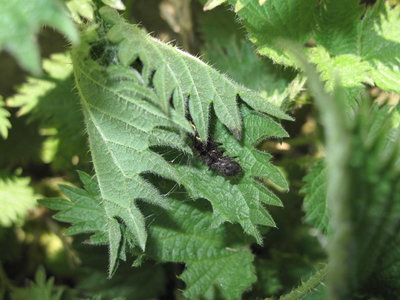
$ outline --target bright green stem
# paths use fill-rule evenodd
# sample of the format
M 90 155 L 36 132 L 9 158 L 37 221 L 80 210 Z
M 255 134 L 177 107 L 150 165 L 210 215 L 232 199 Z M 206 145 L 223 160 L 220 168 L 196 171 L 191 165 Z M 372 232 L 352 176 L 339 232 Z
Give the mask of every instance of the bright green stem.
M 325 280 L 328 272 L 328 268 L 327 265 L 323 265 L 325 266 L 319 270 L 314 274 L 306 281 L 294 290 L 293 289 L 290 293 L 283 296 L 278 299 L 280 300 L 294 300 L 301 299 L 310 293 L 319 285 Z

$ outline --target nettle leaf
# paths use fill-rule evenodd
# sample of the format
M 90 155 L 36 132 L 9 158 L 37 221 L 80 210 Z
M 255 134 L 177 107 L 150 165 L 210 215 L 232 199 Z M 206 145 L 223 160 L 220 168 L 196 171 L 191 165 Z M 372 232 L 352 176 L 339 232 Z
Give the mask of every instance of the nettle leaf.
M 209 126 L 211 104 L 217 117 L 238 139 L 241 135 L 242 129 L 241 119 L 237 101 L 238 96 L 251 107 L 256 110 L 264 112 L 279 118 L 290 119 L 289 117 L 257 94 L 239 85 L 198 59 L 183 52 L 148 35 L 136 26 L 125 23 L 113 10 L 103 7 L 100 11 L 105 19 L 114 24 L 107 35 L 110 41 L 119 44 L 118 51 L 118 56 L 123 65 L 128 66 L 138 59 L 143 63 L 142 75 L 146 84 L 152 83 L 156 94 L 159 98 L 159 104 L 164 111 L 168 112 L 170 105 L 170 97 L 178 114 L 185 118 L 187 104 L 191 116 L 202 141 L 207 141 Z
M 39 74 L 41 70 L 40 65 L 40 55 L 35 35 L 38 33 L 42 25 L 48 25 L 53 27 L 65 35 L 72 43 L 76 44 L 79 40 L 77 32 L 74 25 L 61 1 L 49 0 L 37 0 L 33 1 L 15 0 L 11 1 L 1 0 L 0 4 L 2 8 L 0 12 L 0 28 L 2 28 L 0 35 L 0 49 L 5 49 L 15 56 L 18 61 L 23 68 L 35 74 Z
M 7 139 L 8 135 L 8 131 L 11 127 L 11 124 L 9 120 L 10 114 L 11 113 L 7 110 L 3 108 L 4 104 L 1 95 L 0 98 L 0 135 L 5 139 Z
M 343 86 L 350 88 L 355 87 L 362 87 L 362 83 L 374 85 L 374 81 L 370 77 L 371 65 L 364 61 L 358 56 L 351 54 L 345 54 L 337 56 L 331 56 L 327 50 L 324 47 L 318 46 L 310 50 L 310 60 L 316 63 L 321 75 L 321 79 L 326 82 L 326 89 L 331 90 L 335 87 L 335 82 L 339 77 Z
M 149 230 L 149 244 L 146 252 L 151 258 L 165 262 L 183 262 L 187 265 L 185 271 L 179 276 L 187 284 L 183 294 L 190 299 L 214 299 L 218 298 L 227 299 L 239 299 L 242 293 L 256 281 L 255 270 L 252 264 L 254 257 L 247 245 L 247 242 L 238 228 L 231 225 L 224 225 L 214 229 L 211 225 L 214 218 L 205 201 L 192 202 L 170 199 L 172 209 L 167 212 L 163 211 L 155 211 L 154 221 Z
M 76 91 L 74 91 L 74 83 L 71 59 L 69 53 L 54 54 L 48 59 L 43 60 L 43 67 L 45 74 L 39 78 L 37 77 L 28 77 L 27 82 L 18 87 L 16 94 L 6 100 L 7 106 L 19 108 L 17 115 L 20 116 L 27 115 L 29 122 L 36 121 L 40 122 L 40 129 L 46 129 L 48 140 L 56 140 L 53 158 L 49 160 L 55 169 L 65 169 L 72 166 L 72 158 L 77 157 L 81 163 L 87 161 L 87 147 L 86 138 L 83 131 L 84 126 L 83 115 L 80 108 L 79 97 Z
M 185 185 L 190 189 L 194 198 L 203 196 L 198 190 L 208 188 L 197 184 L 201 181 L 191 182 L 195 177 L 186 176 L 195 170 L 189 165 L 189 170 L 183 171 L 172 165 L 152 149 L 161 145 L 189 154 L 193 152 L 187 144 L 186 134 L 192 132 L 193 128 L 186 118 L 186 97 L 191 116 L 199 133 L 209 138 L 209 119 L 210 99 L 214 99 L 214 109 L 219 121 L 229 128 L 237 138 L 242 129 L 242 121 L 236 98 L 239 94 L 244 101 L 257 110 L 288 119 L 289 117 L 256 93 L 238 85 L 199 60 L 179 50 L 150 37 L 135 26 L 126 24 L 114 11 L 108 8 L 102 8 L 101 12 L 106 20 L 113 24 L 106 36 L 111 39 L 101 44 L 84 44 L 74 51 L 73 59 L 76 80 L 85 117 L 91 152 L 103 203 L 109 215 L 120 218 L 127 223 L 127 230 L 134 235 L 139 245 L 144 250 L 147 236 L 143 216 L 138 209 L 136 203 L 137 199 L 167 207 L 167 203 L 156 188 L 142 177 L 145 173 L 152 173 Z M 233 187 L 221 176 L 217 180 L 225 183 L 222 192 L 230 195 L 233 189 L 242 189 L 238 196 L 252 193 L 264 198 L 259 202 L 280 204 L 276 197 L 252 181 L 247 180 L 252 177 L 267 177 L 278 185 L 286 189 L 287 185 L 281 174 L 268 163 L 269 155 L 253 150 L 248 150 L 247 158 L 243 158 L 243 163 L 249 166 L 248 177 L 244 178 L 241 185 Z M 243 215 L 236 216 L 237 210 L 232 203 L 225 210 L 216 210 L 216 215 L 222 214 L 214 224 L 219 224 L 224 221 L 240 222 L 247 232 L 254 235 L 260 243 L 260 239 L 255 224 L 274 225 L 267 211 L 257 212 L 260 206 L 257 201 L 248 205 L 242 198 Z M 245 126 L 257 128 L 253 135 L 243 138 L 247 146 L 251 146 L 265 136 L 286 136 L 286 132 L 274 121 L 265 117 L 265 121 L 246 121 Z M 133 62 L 138 64 L 137 57 L 142 64 L 141 73 L 128 65 Z M 210 189 L 205 194 L 211 193 L 209 197 L 214 199 L 213 204 L 218 205 L 214 192 Z M 232 121 L 238 117 L 239 123 L 234 124 L 226 120 L 233 116 Z M 117 64 L 119 60 L 125 62 L 128 66 Z M 202 107 L 208 107 L 206 117 Z M 99 63 L 93 61 L 88 56 L 96 58 Z M 229 137 L 235 140 L 230 133 L 226 132 Z M 186 135 L 178 135 L 178 130 Z M 119 43 L 110 45 L 110 41 Z M 170 107 L 171 100 L 175 105 Z
M 305 194 L 303 208 L 306 214 L 305 221 L 309 224 L 318 229 L 325 234 L 328 234 L 329 211 L 326 200 L 327 186 L 326 172 L 323 160 L 319 160 L 314 166 L 310 167 L 307 174 L 303 179 L 305 183 L 302 189 L 301 188 L 301 193 Z
M 24 218 L 30 210 L 36 206 L 36 200 L 38 196 L 34 191 L 32 187 L 29 186 L 30 178 L 24 177 L 20 177 L 13 175 L 9 175 L 2 173 L 4 174 L 0 174 L 0 225 L 8 227 L 15 223 L 23 223 Z
M 234 14 L 226 11 L 213 11 L 201 16 L 200 22 L 205 44 L 203 50 L 204 58 L 208 61 L 216 68 L 232 77 L 234 80 L 252 89 L 257 91 L 270 102 L 280 107 L 286 99 L 294 97 L 301 88 L 302 84 L 295 85 L 294 79 L 297 83 L 299 80 L 293 70 L 286 69 L 274 64 L 268 58 L 257 55 L 254 48 L 250 42 L 240 35 L 241 31 L 233 25 L 235 25 Z
M 309 59 L 316 64 L 323 80 L 327 82 L 327 86 L 331 91 L 335 85 L 335 81 L 339 76 L 342 86 L 350 88 L 361 88 L 363 83 L 374 84 L 383 89 L 399 93 L 400 69 L 400 28 L 399 24 L 400 6 L 391 7 L 388 1 L 379 0 L 371 8 L 361 4 L 359 0 L 340 0 L 320 2 L 315 0 L 300 1 L 292 0 L 268 0 L 260 7 L 257 0 L 230 0 L 231 5 L 240 5 L 241 9 L 237 11 L 250 35 L 250 39 L 256 44 L 259 52 L 277 62 L 284 65 L 297 66 L 286 50 L 276 42 L 280 39 L 290 40 L 306 46 Z
M 193 202 L 185 198 L 178 200 L 168 197 L 169 211 L 158 207 L 143 206 L 143 210 L 147 216 L 146 220 L 150 223 L 146 255 L 159 262 L 181 262 L 186 264 L 187 268 L 181 276 L 186 284 L 185 295 L 191 299 L 203 296 L 207 299 L 215 299 L 215 295 L 223 295 L 225 299 L 236 299 L 255 282 L 256 278 L 254 273 L 253 260 L 253 255 L 248 247 L 249 242 L 238 227 L 231 225 L 223 225 L 216 228 L 211 227 L 213 216 L 205 200 Z M 56 198 L 40 200 L 40 203 L 49 208 L 60 211 L 54 216 L 57 220 L 73 224 L 65 233 L 71 235 L 83 233 L 91 233 L 91 244 L 109 244 L 110 250 L 110 276 L 115 268 L 118 256 L 124 260 L 126 250 L 133 244 L 124 230 L 125 226 L 121 224 L 105 210 L 100 190 L 95 179 L 84 173 L 79 174 L 84 185 L 84 189 L 67 186 L 62 186 L 62 191 L 70 200 Z M 183 193 L 176 193 L 182 198 Z
M 143 84 L 143 80 L 140 74 L 131 69 L 119 65 L 115 65 L 105 68 L 88 59 L 84 47 L 75 50 L 73 57 L 74 68 L 77 85 L 81 98 L 81 104 L 85 117 L 86 127 L 89 137 L 89 145 L 104 206 L 110 216 L 119 217 L 127 224 L 129 230 L 136 238 L 139 245 L 144 249 L 147 236 L 143 218 L 134 201 L 138 199 L 166 206 L 165 200 L 154 187 L 140 176 L 141 173 L 154 173 L 173 180 L 180 182 L 177 172 L 157 153 L 150 151 L 149 147 L 159 145 L 169 146 L 185 152 L 192 152 L 178 134 L 167 128 L 178 128 L 188 131 L 189 124 L 184 125 L 176 124 L 162 111 L 153 103 L 157 101 L 157 96 L 151 88 Z
M 239 17 L 242 18 L 244 24 L 250 35 L 250 40 L 255 43 L 260 54 L 270 57 L 274 62 L 286 65 L 295 66 L 294 62 L 287 53 L 276 45 L 276 38 L 283 38 L 303 44 L 307 42 L 311 36 L 314 23 L 314 13 L 318 0 L 306 0 L 302 1 L 292 0 L 271 0 L 265 1 L 261 6 L 258 0 L 229 0 L 228 2 L 233 5 Z
M 318 29 L 316 33 L 316 40 L 318 45 L 323 48 L 312 51 L 310 57 L 312 61 L 318 64 L 318 70 L 323 73 L 322 79 L 334 80 L 333 76 L 340 76 L 342 84 L 346 87 L 360 86 L 362 82 L 376 85 L 385 90 L 399 92 L 400 73 L 399 69 L 400 61 L 400 28 L 400 7 L 391 8 L 389 3 L 385 1 L 378 1 L 373 7 L 366 9 L 355 0 L 349 1 L 340 0 L 330 2 L 321 8 L 320 16 L 318 20 Z M 313 51 L 326 52 L 323 56 L 315 55 Z
M 196 168 L 189 165 L 176 165 L 182 176 L 182 182 L 192 198 L 205 198 L 211 202 L 214 213 L 213 226 L 216 227 L 227 221 L 241 224 L 245 232 L 255 237 L 258 243 L 263 243 L 257 228 L 258 225 L 275 227 L 275 223 L 263 205 L 271 205 L 282 206 L 281 201 L 261 182 L 267 180 L 284 190 L 288 189 L 287 182 L 279 170 L 269 162 L 271 155 L 265 152 L 260 151 L 255 148 L 258 142 L 269 137 L 288 137 L 287 133 L 278 123 L 267 117 L 251 111 L 244 104 L 241 108 L 245 132 L 244 130 L 243 142 L 237 141 L 221 123 L 217 122 L 213 136 L 218 142 L 222 143 L 228 156 L 235 157 L 243 169 L 242 177 L 234 182 L 216 174 L 208 169 L 204 164 Z
M 30 281 L 26 287 L 13 287 L 11 294 L 12 294 L 11 298 L 15 300 L 31 299 L 34 300 L 46 299 L 47 300 L 60 300 L 64 291 L 65 287 L 55 285 L 54 281 L 54 277 L 47 279 L 45 271 L 43 267 L 41 267 L 36 271 L 34 281 Z
M 56 220 L 72 224 L 64 233 L 65 235 L 91 234 L 90 241 L 92 244 L 109 245 L 109 277 L 115 271 L 119 257 L 125 261 L 125 251 L 124 242 L 128 240 L 129 245 L 133 245 L 134 241 L 129 239 L 128 234 L 122 237 L 121 226 L 114 216 L 112 211 L 105 205 L 101 195 L 100 190 L 95 178 L 92 178 L 87 174 L 80 171 L 79 176 L 84 185 L 84 189 L 64 185 L 60 187 L 62 192 L 69 200 L 61 198 L 50 198 L 39 200 L 41 204 L 51 209 L 60 211 L 54 217 Z M 117 216 L 129 224 L 129 220 L 125 221 L 125 218 L 129 217 L 129 212 Z
M 302 88 L 302 84 L 290 86 L 293 79 L 297 80 L 292 72 L 281 69 L 277 66 L 268 61 L 257 56 L 249 41 L 243 40 L 237 41 L 233 38 L 226 43 L 214 43 L 208 44 L 204 51 L 205 57 L 212 63 L 214 67 L 229 74 L 232 78 L 250 88 L 256 90 L 270 102 L 280 107 L 288 97 L 292 97 Z M 293 87 L 297 88 L 296 92 Z

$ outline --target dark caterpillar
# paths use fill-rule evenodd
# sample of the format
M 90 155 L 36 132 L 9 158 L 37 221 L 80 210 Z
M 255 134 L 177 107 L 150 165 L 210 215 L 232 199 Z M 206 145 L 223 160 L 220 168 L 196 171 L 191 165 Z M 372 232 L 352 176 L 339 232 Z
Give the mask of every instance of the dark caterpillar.
M 235 161 L 233 157 L 222 155 L 226 151 L 218 148 L 223 144 L 213 141 L 210 139 L 205 143 L 201 141 L 197 131 L 193 137 L 193 145 L 195 149 L 199 154 L 199 155 L 204 162 L 210 169 L 219 173 L 227 177 L 233 177 L 238 175 L 242 173 L 242 169 L 239 163 Z

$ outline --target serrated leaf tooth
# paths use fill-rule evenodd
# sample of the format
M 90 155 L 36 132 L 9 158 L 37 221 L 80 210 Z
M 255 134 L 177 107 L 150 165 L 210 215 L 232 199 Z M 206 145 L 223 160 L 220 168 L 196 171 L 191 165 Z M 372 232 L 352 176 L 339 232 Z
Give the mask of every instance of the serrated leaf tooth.
M 53 210 L 64 210 L 70 208 L 72 204 L 69 200 L 61 198 L 48 198 L 44 199 L 39 199 L 38 202 L 42 205 Z
M 73 201 L 76 201 L 83 198 L 86 198 L 91 199 L 88 197 L 89 195 L 86 191 L 72 186 L 66 185 L 60 185 L 59 187 L 63 194 L 64 194 Z
M 271 227 L 276 227 L 276 223 L 274 221 L 272 217 L 268 212 L 268 211 L 264 209 L 257 208 L 251 210 L 252 218 L 258 226 L 259 225 Z
M 288 115 L 281 110 L 281 109 L 274 105 L 270 103 L 264 98 L 257 93 L 253 91 L 246 89 L 242 89 L 239 93 L 240 98 L 247 104 L 255 110 L 258 111 L 265 113 L 278 118 L 286 120 L 293 120 L 293 118 Z
M 119 254 L 119 250 L 121 243 L 121 239 L 122 237 L 119 223 L 113 218 L 109 218 L 111 219 L 108 219 L 108 228 L 111 228 L 110 229 L 108 233 L 109 247 L 109 266 L 108 277 L 111 278 L 116 269 L 117 264 L 118 262 Z
M 108 236 L 107 232 L 99 232 L 101 233 L 96 233 L 90 236 L 90 238 L 89 242 L 95 245 L 108 245 L 109 241 L 108 240 Z
M 253 223 L 254 222 L 247 222 L 242 225 L 242 226 L 245 232 L 251 236 L 254 237 L 257 243 L 257 244 L 262 245 L 262 238 L 257 228 Z
M 246 134 L 244 138 L 247 143 L 256 146 L 260 142 L 267 139 L 269 137 L 276 137 L 283 138 L 289 136 L 285 129 L 283 129 L 281 125 L 270 118 L 266 116 L 260 115 L 255 115 L 252 119 L 253 121 L 251 125 L 246 127 Z
M 285 190 L 288 190 L 288 185 L 285 179 L 280 170 L 268 162 L 270 155 L 257 150 L 252 150 L 250 156 L 248 156 L 249 162 L 252 166 L 250 170 L 250 175 L 257 178 L 262 178 L 267 179 L 271 181 L 278 186 Z
M 68 228 L 64 233 L 66 235 L 74 235 L 84 233 L 91 233 L 95 232 L 99 230 L 99 224 L 98 224 L 94 221 L 88 221 L 84 220 L 84 221 L 76 223 Z M 67 222 L 71 222 L 73 220 L 71 220 Z M 58 220 L 62 221 L 63 220 L 57 219 Z
M 262 184 L 257 182 L 254 186 L 257 189 L 258 193 L 257 193 L 259 201 L 267 205 L 272 205 L 280 207 L 283 207 L 283 204 L 281 200 L 275 194 L 270 191 Z
M 173 93 L 177 86 L 179 86 L 179 82 L 173 77 L 169 75 L 166 69 L 166 65 L 161 65 L 155 72 L 153 79 L 153 84 L 159 96 L 159 103 L 165 113 L 168 113 L 170 109 L 170 97 L 172 97 Z
M 89 194 L 94 195 L 99 194 L 99 189 L 97 183 L 97 181 L 91 176 L 85 172 L 81 171 L 78 170 L 78 175 L 84 186 L 84 187 Z
M 193 95 L 189 100 L 189 111 L 192 119 L 196 127 L 196 129 L 202 141 L 206 141 L 208 138 L 209 123 L 210 113 L 210 106 L 211 100 L 207 102 L 203 102 L 199 101 L 199 95 Z

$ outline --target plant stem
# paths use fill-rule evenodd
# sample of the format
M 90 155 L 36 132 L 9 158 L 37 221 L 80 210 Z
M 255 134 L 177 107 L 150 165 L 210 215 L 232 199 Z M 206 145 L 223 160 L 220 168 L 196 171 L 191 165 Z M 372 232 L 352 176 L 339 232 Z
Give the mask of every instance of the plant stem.
M 322 268 L 317 271 L 306 281 L 298 287 L 289 293 L 285 295 L 280 297 L 279 300 L 294 300 L 301 299 L 311 292 L 319 285 L 325 280 L 328 272 L 328 266 L 324 265 Z

